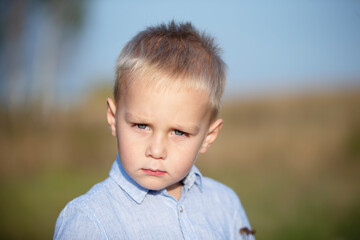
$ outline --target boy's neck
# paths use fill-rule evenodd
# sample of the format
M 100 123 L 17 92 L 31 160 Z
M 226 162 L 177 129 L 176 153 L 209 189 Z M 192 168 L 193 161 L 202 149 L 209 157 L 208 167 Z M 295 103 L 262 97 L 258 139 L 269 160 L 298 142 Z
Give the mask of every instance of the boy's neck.
M 171 186 L 170 186 L 167 188 L 166 189 L 168 193 L 169 194 L 174 197 L 178 200 L 180 199 L 181 195 L 181 193 L 182 183 L 179 182 L 175 184 Z

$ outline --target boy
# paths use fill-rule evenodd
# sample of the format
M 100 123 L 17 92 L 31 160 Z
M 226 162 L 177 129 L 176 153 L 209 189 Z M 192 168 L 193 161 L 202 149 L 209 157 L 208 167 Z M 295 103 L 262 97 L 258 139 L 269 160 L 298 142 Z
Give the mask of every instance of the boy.
M 118 59 L 116 67 L 116 81 L 114 89 L 114 100 L 108 99 L 107 119 L 112 135 L 117 138 L 118 154 L 110 172 L 108 179 L 96 185 L 86 194 L 70 202 L 61 213 L 56 224 L 54 239 L 253 239 L 246 215 L 236 194 L 229 188 L 211 179 L 203 177 L 194 165 L 198 153 L 205 153 L 216 138 L 223 124 L 223 119 L 216 119 L 225 82 L 225 66 L 218 53 L 219 49 L 214 44 L 212 38 L 197 32 L 190 23 L 180 24 L 172 23 L 148 28 L 135 36 L 123 49 Z

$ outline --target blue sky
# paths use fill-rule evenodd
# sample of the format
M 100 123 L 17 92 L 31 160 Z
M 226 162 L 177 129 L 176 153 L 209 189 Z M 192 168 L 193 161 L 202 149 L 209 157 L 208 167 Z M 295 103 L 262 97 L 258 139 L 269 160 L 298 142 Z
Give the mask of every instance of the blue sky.
M 177 21 L 191 21 L 198 29 L 213 35 L 223 50 L 223 57 L 228 66 L 228 82 L 225 94 L 229 96 L 297 88 L 325 87 L 352 84 L 360 81 L 360 1 L 341 0 L 335 1 L 330 0 L 256 1 L 252 0 L 234 1 L 192 1 L 188 0 L 178 1 L 142 1 L 92 0 L 86 6 L 84 24 L 71 48 L 71 53 L 68 57 L 66 71 L 63 72 L 64 83 L 63 88 L 73 85 L 75 91 L 98 83 L 105 80 L 109 83 L 113 81 L 115 61 L 121 49 L 127 41 L 146 26 L 167 22 L 173 19 Z

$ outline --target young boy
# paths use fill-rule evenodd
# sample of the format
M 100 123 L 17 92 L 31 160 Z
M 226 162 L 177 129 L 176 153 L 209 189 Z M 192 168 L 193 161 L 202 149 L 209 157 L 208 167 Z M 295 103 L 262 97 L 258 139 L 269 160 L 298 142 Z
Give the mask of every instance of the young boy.
M 245 239 L 253 239 L 247 217 L 236 194 L 229 188 L 209 178 L 203 177 L 194 164 L 198 153 L 205 153 L 216 138 L 223 124 L 223 119 L 216 119 L 225 82 L 225 66 L 218 53 L 219 49 L 214 44 L 213 39 L 204 34 L 199 34 L 190 23 L 178 24 L 171 22 L 170 24 L 151 27 L 137 34 L 122 50 L 116 65 L 116 81 L 114 91 L 114 100 L 108 99 L 107 119 L 112 135 L 117 138 L 118 154 L 107 179 L 93 187 L 90 191 L 67 204 L 56 222 L 54 239 Z

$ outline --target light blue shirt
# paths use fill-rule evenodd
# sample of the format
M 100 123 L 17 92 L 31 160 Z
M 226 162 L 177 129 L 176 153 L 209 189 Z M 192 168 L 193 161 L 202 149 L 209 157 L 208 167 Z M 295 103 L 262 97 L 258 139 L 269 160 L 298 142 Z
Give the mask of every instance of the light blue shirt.
M 121 165 L 118 157 L 113 165 L 108 178 L 104 181 L 95 185 L 90 191 L 68 203 L 58 217 L 55 228 L 54 239 L 188 239 L 254 239 L 252 235 L 240 234 L 240 229 L 245 227 L 250 228 L 246 214 L 235 192 L 224 185 L 209 178 L 203 177 L 197 168 L 193 166 L 190 172 L 183 181 L 182 193 L 179 201 L 167 193 L 166 189 L 155 191 L 143 188 L 130 178 Z

